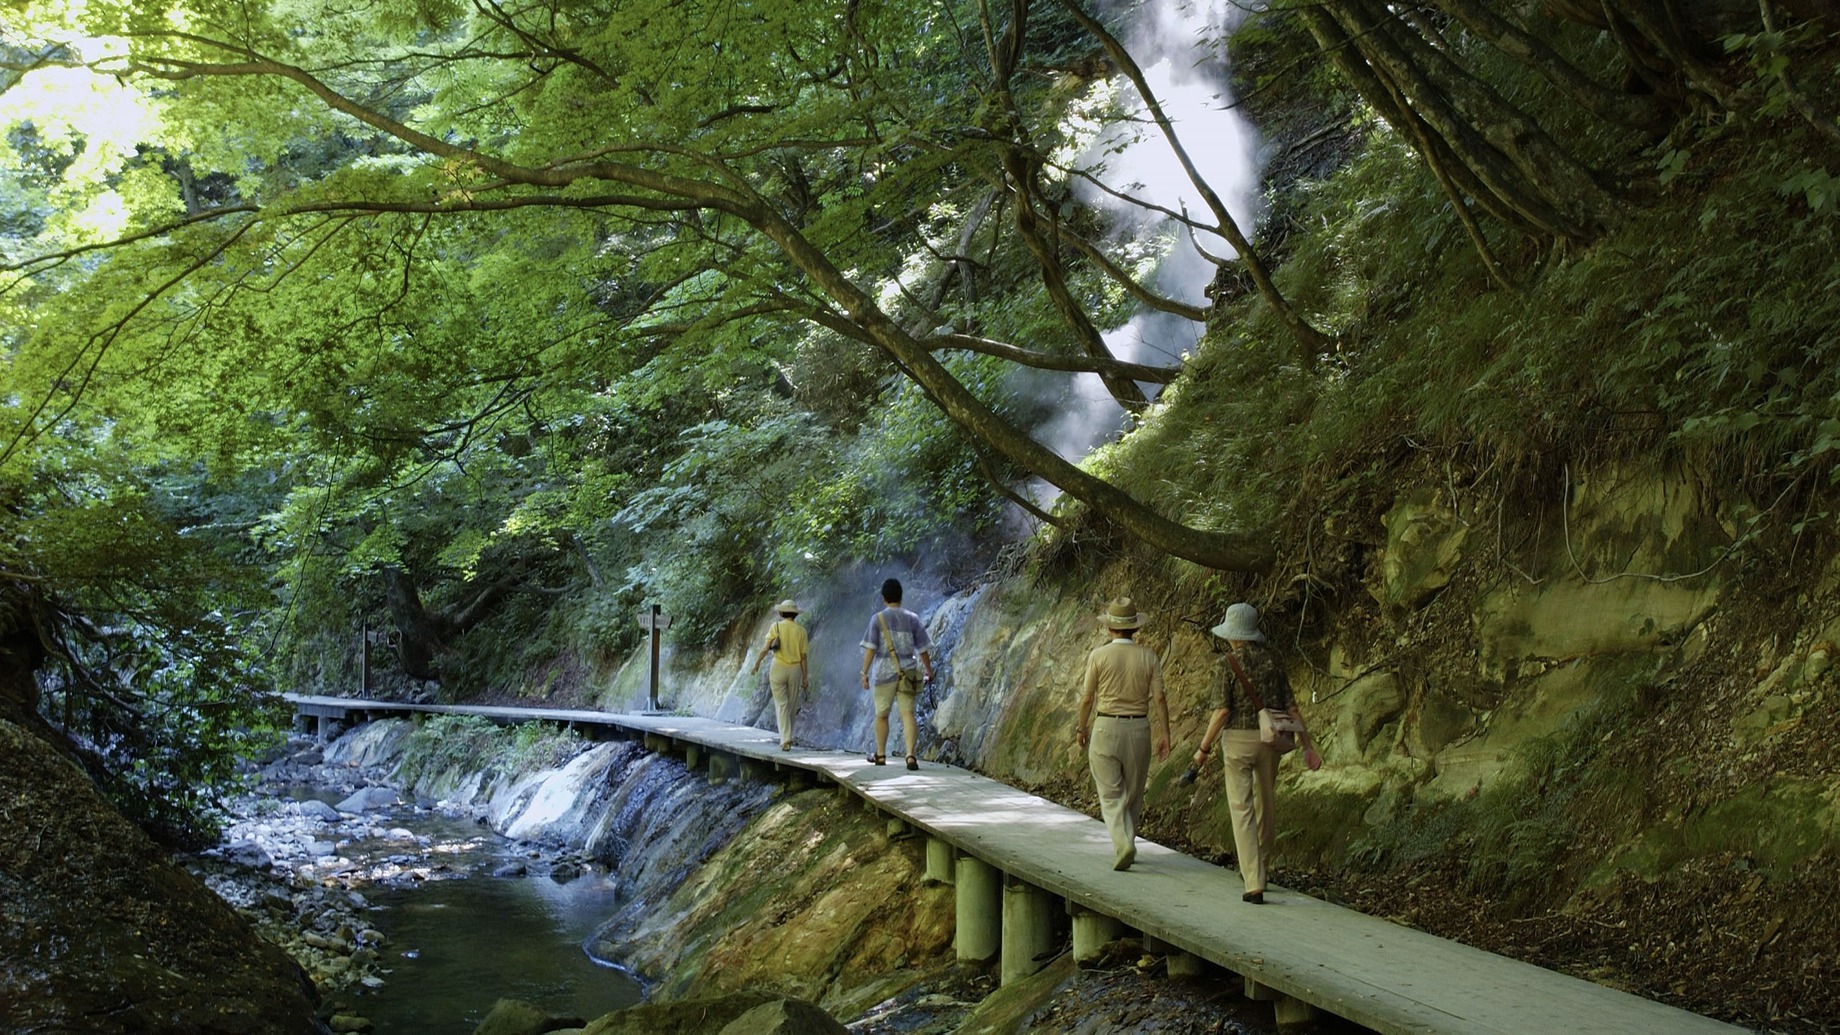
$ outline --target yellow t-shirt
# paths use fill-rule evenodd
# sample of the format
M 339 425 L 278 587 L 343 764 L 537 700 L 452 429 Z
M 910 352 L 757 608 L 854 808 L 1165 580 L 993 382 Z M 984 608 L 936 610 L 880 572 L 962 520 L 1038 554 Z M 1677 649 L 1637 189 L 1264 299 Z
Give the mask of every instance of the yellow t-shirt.
M 766 642 L 771 643 L 777 631 L 779 645 L 774 654 L 776 660 L 789 665 L 798 665 L 808 657 L 808 640 L 806 630 L 794 620 L 781 618 L 777 620 L 768 630 Z

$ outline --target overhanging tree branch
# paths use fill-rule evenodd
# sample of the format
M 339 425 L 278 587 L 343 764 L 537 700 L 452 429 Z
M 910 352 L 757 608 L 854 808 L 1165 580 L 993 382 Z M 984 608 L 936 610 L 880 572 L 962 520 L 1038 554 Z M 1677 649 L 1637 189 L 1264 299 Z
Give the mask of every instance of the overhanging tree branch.
M 1192 529 L 1163 515 L 1040 444 L 985 405 L 934 357 L 932 348 L 904 330 L 820 248 L 764 198 L 734 185 L 740 178 L 704 155 L 699 163 L 726 183 L 674 173 L 630 162 L 594 160 L 562 167 L 525 166 L 424 132 L 346 97 L 302 68 L 260 56 L 246 47 L 179 33 L 161 33 L 163 38 L 184 40 L 238 56 L 240 61 L 213 63 L 167 56 L 133 61 L 128 68 L 159 78 L 260 77 L 293 81 L 329 107 L 427 154 L 444 158 L 506 184 L 553 189 L 596 181 L 645 192 L 621 202 L 649 209 L 680 208 L 718 212 L 733 216 L 761 234 L 845 320 L 909 374 L 955 424 L 996 452 L 1101 513 L 1154 548 L 1216 569 L 1261 570 L 1270 565 L 1274 551 L 1265 536 Z M 458 189 L 441 203 L 453 208 L 516 202 L 478 199 Z M 423 205 L 391 203 L 388 208 L 421 212 Z M 679 143 L 669 147 L 680 157 L 691 153 Z

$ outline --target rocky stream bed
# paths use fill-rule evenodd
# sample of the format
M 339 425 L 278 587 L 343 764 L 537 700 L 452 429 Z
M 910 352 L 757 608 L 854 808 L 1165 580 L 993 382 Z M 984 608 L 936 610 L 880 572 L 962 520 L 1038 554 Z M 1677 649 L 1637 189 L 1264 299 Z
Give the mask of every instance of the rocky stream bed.
M 609 876 L 604 863 L 583 852 L 499 838 L 475 810 L 461 806 L 413 802 L 387 783 L 383 769 L 326 762 L 319 747 L 301 741 L 264 770 L 255 791 L 230 803 L 232 817 L 220 846 L 184 860 L 195 874 L 303 967 L 321 993 L 321 1022 L 332 1032 L 408 1033 L 369 1016 L 415 947 L 394 944 L 385 932 L 388 901 L 397 890 L 437 881 L 476 880 L 583 881 Z M 1222 975 L 1179 981 L 1164 977 L 1160 959 L 1124 939 L 1095 966 L 1076 968 L 1065 954 L 1029 980 L 999 989 L 990 970 L 938 961 L 919 980 L 859 1015 L 834 1021 L 835 1030 L 877 1035 L 959 1032 L 1213 1033 L 1270 1031 L 1270 1007 L 1240 999 L 1236 982 Z M 689 1002 L 657 1003 L 589 1019 L 552 1012 L 553 1004 L 504 998 L 476 1030 L 495 1033 L 583 1030 L 601 1035 L 619 1032 L 719 1032 L 732 1020 L 743 1030 L 817 1031 L 815 1015 L 769 992 L 749 991 Z M 495 854 L 476 852 L 486 840 L 497 842 Z M 778 1003 L 769 1029 L 768 1013 L 749 1013 Z M 516 974 L 506 973 L 503 987 L 514 989 Z

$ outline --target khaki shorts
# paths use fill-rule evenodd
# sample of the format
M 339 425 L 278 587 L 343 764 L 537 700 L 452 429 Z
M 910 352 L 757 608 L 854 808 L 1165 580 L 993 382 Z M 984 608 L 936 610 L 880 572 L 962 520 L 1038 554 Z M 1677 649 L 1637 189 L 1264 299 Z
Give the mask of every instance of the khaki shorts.
M 918 672 L 904 673 L 896 679 L 888 682 L 875 684 L 873 688 L 874 715 L 885 715 L 893 704 L 898 694 L 906 698 L 903 702 L 904 710 L 913 709 L 914 700 L 921 688 L 922 678 Z

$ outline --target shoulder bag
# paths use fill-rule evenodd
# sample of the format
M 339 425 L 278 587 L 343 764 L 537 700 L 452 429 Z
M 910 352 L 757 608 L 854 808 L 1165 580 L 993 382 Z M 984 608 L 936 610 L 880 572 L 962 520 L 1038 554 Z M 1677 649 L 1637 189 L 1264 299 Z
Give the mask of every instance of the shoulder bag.
M 1272 745 L 1279 754 L 1288 753 L 1295 748 L 1297 735 L 1305 731 L 1304 725 L 1287 712 L 1265 707 L 1260 697 L 1230 649 L 1225 656 L 1258 714 L 1260 737 L 1263 742 Z

